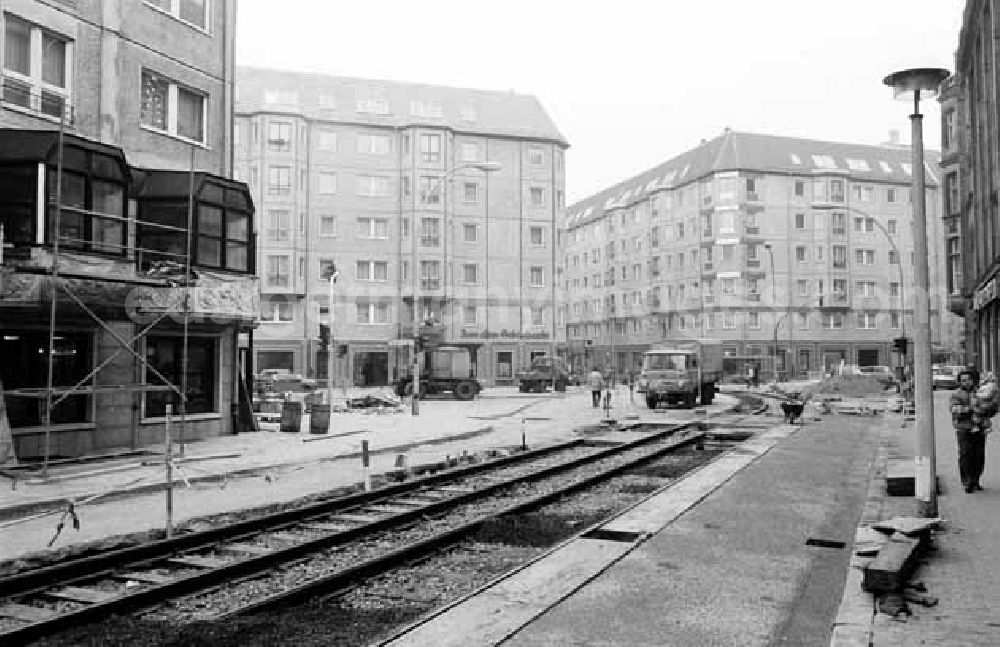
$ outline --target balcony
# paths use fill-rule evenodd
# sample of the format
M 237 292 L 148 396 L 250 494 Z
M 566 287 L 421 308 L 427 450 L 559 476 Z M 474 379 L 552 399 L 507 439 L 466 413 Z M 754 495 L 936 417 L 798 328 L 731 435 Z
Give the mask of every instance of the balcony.
M 420 245 L 423 247 L 440 247 L 440 235 L 422 235 L 420 239 Z

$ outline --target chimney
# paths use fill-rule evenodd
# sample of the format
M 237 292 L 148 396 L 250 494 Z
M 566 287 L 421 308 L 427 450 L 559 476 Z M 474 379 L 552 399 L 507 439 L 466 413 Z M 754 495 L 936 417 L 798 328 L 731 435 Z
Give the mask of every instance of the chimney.
M 900 146 L 900 131 L 894 128 L 889 130 L 889 139 L 888 144 L 892 146 Z

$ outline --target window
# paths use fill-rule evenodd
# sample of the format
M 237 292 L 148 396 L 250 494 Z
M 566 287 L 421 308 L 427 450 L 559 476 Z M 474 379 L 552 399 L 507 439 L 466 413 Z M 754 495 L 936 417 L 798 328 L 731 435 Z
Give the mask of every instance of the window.
M 843 314 L 839 313 L 825 313 L 823 316 L 823 327 L 826 329 L 843 329 Z
M 463 325 L 477 325 L 477 310 L 476 306 L 472 305 L 464 305 L 463 308 Z
M 531 286 L 536 287 L 544 286 L 544 268 L 539 266 L 532 266 L 530 269 L 530 282 Z
M 751 329 L 760 329 L 761 326 L 758 312 L 748 312 L 748 327 Z
M 272 209 L 268 211 L 268 220 L 267 239 L 271 241 L 286 241 L 290 240 L 291 216 L 291 212 L 287 210 Z
M 723 312 L 723 329 L 731 330 L 736 328 L 735 313 L 727 310 Z
M 859 216 L 853 219 L 854 224 L 853 231 L 856 232 L 862 232 L 863 230 L 864 218 Z
M 463 241 L 469 243 L 473 243 L 478 242 L 478 226 L 470 224 L 464 224 L 463 227 Z
M 338 138 L 336 132 L 325 130 L 318 131 L 317 143 L 317 147 L 320 151 L 331 152 L 337 151 L 338 145 Z
M 141 103 L 141 126 L 203 144 L 206 140 L 205 124 L 206 120 L 207 96 L 199 91 L 182 86 L 176 82 L 149 70 L 143 69 L 142 74 Z
M 219 381 L 217 377 L 218 346 L 216 338 L 191 336 L 187 341 L 186 414 L 211 413 L 217 411 L 217 392 Z M 178 336 L 159 336 L 149 335 L 146 340 L 146 359 L 149 365 L 173 385 L 178 387 L 186 380 L 182 373 L 184 349 L 184 339 Z M 176 394 L 172 391 L 148 392 L 145 396 L 145 417 L 165 416 L 167 403 L 174 403 L 175 414 L 177 409 Z M 155 373 L 147 369 L 146 382 L 153 385 L 164 385 Z
M 291 167 L 285 166 L 268 166 L 268 195 L 289 195 L 291 192 L 291 183 L 292 171 Z
M 659 227 L 652 227 L 650 234 L 650 246 L 653 248 L 659 247 Z
M 420 269 L 421 273 L 421 289 L 430 290 L 440 288 L 440 261 L 421 261 Z
M 875 265 L 875 250 L 855 249 L 855 260 L 858 265 Z
M 429 176 L 420 176 L 420 182 L 421 202 L 424 204 L 441 204 L 441 183 L 440 178 Z
M 887 233 L 891 235 L 897 235 L 897 221 L 894 219 L 889 219 L 887 222 Z
M 844 235 L 846 232 L 846 217 L 844 213 L 840 212 L 834 212 L 831 216 L 831 223 L 832 233 L 835 235 Z
M 384 281 L 388 280 L 388 261 L 378 261 L 360 260 L 356 262 L 356 278 L 360 281 Z
M 805 213 L 795 213 L 795 229 L 805 229 Z
M 888 188 L 886 191 L 886 203 L 896 203 L 896 189 Z
M 534 246 L 545 246 L 545 231 L 543 227 L 534 227 L 530 227 L 530 243 Z M 595 251 L 594 256 L 594 262 L 597 263 L 599 258 L 598 251 Z
M 462 161 L 478 161 L 481 159 L 480 146 L 477 142 L 463 142 L 460 147 L 460 155 Z
M 435 118 L 443 118 L 443 108 L 442 103 L 416 100 L 410 100 L 410 112 L 411 116 Z
M 366 134 L 359 134 L 357 140 L 357 147 L 358 153 L 367 154 L 388 154 L 390 151 L 390 138 L 388 135 Z
M 805 182 L 801 180 L 796 180 L 794 183 L 794 195 L 798 197 L 803 197 L 805 194 Z
M 464 264 L 462 267 L 462 280 L 464 284 L 471 285 L 478 285 L 478 265 L 474 264 Z
M 804 246 L 797 246 L 795 250 L 796 254 L 796 262 L 802 263 L 807 260 L 806 247 Z
M 545 155 L 543 149 L 533 147 L 529 149 L 529 163 L 532 165 L 545 165 Z
M 889 287 L 889 297 L 900 297 L 900 283 L 896 282 L 890 282 Z
M 474 204 L 478 202 L 478 184 L 475 182 L 465 182 L 463 185 L 463 202 L 470 204 Z
M 338 271 L 335 261 L 331 259 L 320 259 L 318 265 L 318 279 L 322 281 L 328 281 L 334 272 Z
M 834 268 L 846 268 L 846 254 L 847 248 L 844 246 L 833 246 L 832 251 L 832 260 Z
M 441 160 L 441 136 L 437 134 L 420 134 L 420 153 L 422 162 L 428 164 L 438 164 Z
M 876 292 L 876 286 L 875 282 L 869 281 L 858 281 L 856 284 L 856 291 L 858 296 L 867 297 L 874 297 Z
M 531 325 L 536 326 L 540 326 L 545 324 L 545 318 L 544 316 L 545 310 L 543 306 L 531 306 L 530 311 Z
M 809 330 L 809 318 L 807 313 L 799 312 L 797 313 L 798 329 L 801 330 Z
M 872 330 L 877 329 L 877 315 L 873 312 L 857 312 L 857 328 L 860 329 Z
M 827 184 L 826 180 L 817 178 L 813 180 L 813 200 L 817 202 L 825 202 L 827 199 Z
M 269 255 L 267 258 L 267 264 L 266 285 L 270 287 L 285 288 L 290 287 L 290 260 L 288 256 Z
M 357 188 L 357 194 L 361 196 L 370 197 L 388 197 L 392 195 L 392 182 L 390 177 L 384 176 L 360 175 L 357 179 L 358 183 Z
M 285 122 L 268 122 L 268 129 L 267 144 L 268 150 L 280 152 L 291 151 L 292 129 L 292 124 Z
M 0 364 L 0 379 L 7 390 L 26 388 L 45 389 L 48 372 L 48 331 L 5 328 L 4 333 L 0 338 L 0 356 L 6 358 Z M 53 340 L 55 351 L 52 356 L 54 386 L 68 388 L 85 379 L 93 367 L 94 349 L 94 334 L 64 331 L 58 330 Z M 7 394 L 5 398 L 9 425 L 14 428 L 37 427 L 44 424 L 45 408 L 38 398 L 14 396 Z M 51 418 L 52 424 L 84 423 L 92 419 L 92 397 L 88 395 L 71 395 L 53 407 Z M 91 386 L 95 382 L 88 378 L 82 385 Z
M 440 219 L 433 217 L 424 217 L 421 222 L 422 229 L 421 232 L 421 246 L 428 247 L 435 247 L 440 246 Z
M 543 188 L 537 187 L 530 187 L 530 200 L 532 206 L 544 206 L 545 202 L 545 192 Z
M 262 323 L 285 323 L 293 321 L 293 312 L 292 305 L 282 297 L 273 298 L 262 300 L 262 306 L 261 319 Z
M 378 303 L 360 302 L 356 304 L 356 322 L 359 324 L 384 324 L 389 323 L 388 308 L 388 304 L 384 303 Z
M 357 237 L 361 239 L 388 239 L 388 220 L 385 218 L 361 217 L 357 219 Z
M 388 115 L 390 112 L 388 101 L 384 99 L 373 99 L 359 99 L 356 103 L 356 111 L 360 113 L 371 114 Z
M 957 172 L 953 172 L 946 175 L 945 180 L 945 187 L 944 198 L 946 202 L 945 207 L 945 213 L 954 215 L 959 214 L 961 210 L 960 197 L 960 192 Z
M 735 279 L 729 278 L 723 278 L 722 281 L 722 293 L 725 295 L 731 295 L 735 294 Z
M 845 202 L 845 195 L 844 180 L 830 180 L 830 198 L 832 202 Z
M 336 216 L 332 215 L 320 215 L 320 223 L 319 234 L 323 237 L 336 237 Z
M 317 177 L 318 191 L 319 194 L 328 195 L 337 193 L 338 189 L 338 178 L 337 174 L 329 172 L 320 172 Z
M 145 0 L 146 4 L 150 5 L 180 20 L 198 27 L 204 30 L 208 30 L 208 0 Z
M 2 92 L 2 101 L 44 114 L 57 119 L 67 117 L 65 108 L 72 89 L 70 75 L 73 68 L 72 52 L 73 42 L 61 36 L 5 13 L 5 38 Z
M 899 311 L 890 312 L 890 327 L 893 329 L 901 329 L 901 317 Z

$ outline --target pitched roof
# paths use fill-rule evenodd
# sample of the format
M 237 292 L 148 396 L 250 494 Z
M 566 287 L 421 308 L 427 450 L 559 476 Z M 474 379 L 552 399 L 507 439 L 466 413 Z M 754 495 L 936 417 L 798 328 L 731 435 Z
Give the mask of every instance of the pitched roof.
M 854 181 L 907 184 L 912 181 L 911 148 L 906 146 L 851 144 L 726 130 L 723 134 L 640 174 L 612 186 L 567 207 L 565 227 L 572 228 L 597 219 L 607 210 L 639 201 L 658 189 L 683 186 L 717 172 L 736 171 L 789 174 L 808 177 L 823 173 L 843 175 Z M 939 153 L 927 150 L 925 157 L 928 186 L 937 186 L 939 182 L 936 169 Z
M 315 118 L 394 127 L 424 124 L 437 127 L 447 127 L 463 132 L 531 139 L 549 140 L 568 148 L 568 143 L 535 96 L 521 94 L 420 84 L 404 82 L 342 77 L 239 66 L 236 71 L 237 92 L 236 113 L 266 112 L 286 112 Z M 265 90 L 272 93 L 270 97 L 265 97 Z

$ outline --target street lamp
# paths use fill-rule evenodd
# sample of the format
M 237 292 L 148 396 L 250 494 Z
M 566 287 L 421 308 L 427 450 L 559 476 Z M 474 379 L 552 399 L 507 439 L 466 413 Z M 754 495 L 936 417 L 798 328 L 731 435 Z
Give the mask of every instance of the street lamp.
M 778 372 L 777 359 L 779 354 L 778 341 L 778 331 L 782 321 L 788 316 L 788 311 L 783 316 L 776 321 L 774 327 L 774 349 L 772 370 L 773 369 L 774 382 L 778 383 Z M 772 308 L 777 305 L 776 294 L 776 278 L 774 264 L 773 248 L 770 242 L 765 242 L 764 247 L 769 255 L 772 284 L 772 301 L 771 299 Z
M 915 490 L 918 512 L 923 517 L 937 517 L 936 466 L 933 397 L 931 365 L 928 248 L 926 227 L 925 176 L 922 130 L 922 117 L 919 104 L 922 92 L 926 98 L 936 96 L 939 86 L 950 74 L 948 70 L 937 68 L 916 68 L 896 72 L 885 77 L 884 84 L 893 88 L 895 99 L 908 100 L 912 97 L 914 110 L 910 116 L 912 131 L 912 188 L 914 211 L 914 375 L 917 441 L 914 461 L 915 475 Z
M 333 346 L 334 336 L 335 307 L 334 302 L 334 287 L 339 276 L 339 272 L 335 265 L 331 265 L 328 276 L 327 275 L 329 292 L 328 293 L 328 331 L 329 339 L 327 343 L 327 387 L 328 393 L 327 404 L 332 407 L 334 398 L 334 350 Z
M 411 239 L 412 253 L 413 331 L 414 345 L 413 349 L 411 415 L 419 415 L 420 374 L 420 353 L 417 349 L 417 342 L 419 338 L 420 319 L 418 315 L 419 301 L 419 269 L 416 215 L 414 220 Z M 439 176 L 439 189 L 442 199 L 443 206 L 444 256 L 444 285 L 447 290 L 448 270 L 447 248 L 448 230 L 448 199 L 449 194 L 446 189 L 447 184 L 456 172 L 468 169 L 477 169 L 485 173 L 497 171 L 502 168 L 501 163 L 490 161 L 464 163 L 454 167 Z M 420 202 L 425 203 L 423 195 Z

